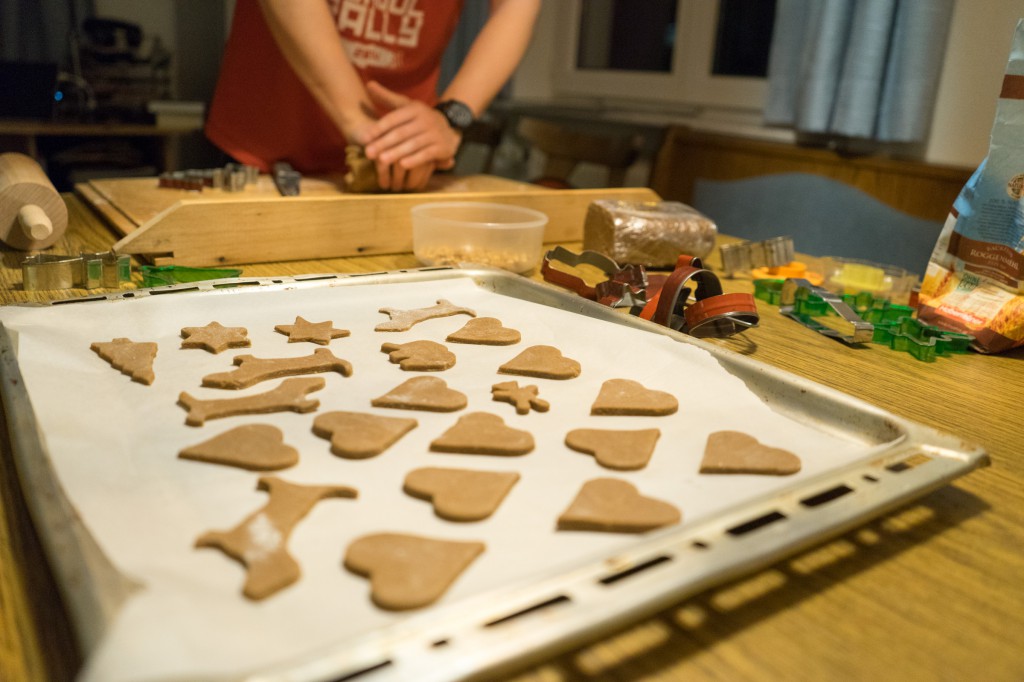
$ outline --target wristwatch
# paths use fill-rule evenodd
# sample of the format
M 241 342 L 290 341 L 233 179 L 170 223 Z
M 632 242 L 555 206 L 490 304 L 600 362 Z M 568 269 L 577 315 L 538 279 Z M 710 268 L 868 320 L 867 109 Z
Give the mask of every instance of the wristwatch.
M 439 103 L 433 107 L 437 110 L 445 117 L 451 127 L 457 131 L 464 132 L 470 127 L 474 120 L 474 116 L 472 110 L 463 102 L 456 100 L 447 100 Z

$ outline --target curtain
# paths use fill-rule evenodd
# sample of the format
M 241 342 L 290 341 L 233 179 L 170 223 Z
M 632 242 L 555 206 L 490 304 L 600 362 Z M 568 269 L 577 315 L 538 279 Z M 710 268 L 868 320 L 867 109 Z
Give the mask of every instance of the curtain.
M 793 127 L 797 132 L 874 140 L 880 142 L 919 143 L 927 138 L 954 0 L 778 0 L 768 72 L 768 94 L 764 116 L 766 124 Z
M 78 28 L 83 20 L 92 14 L 92 0 L 3 0 L 0 4 L 0 61 L 54 62 L 63 69 L 70 69 L 70 38 L 72 30 Z

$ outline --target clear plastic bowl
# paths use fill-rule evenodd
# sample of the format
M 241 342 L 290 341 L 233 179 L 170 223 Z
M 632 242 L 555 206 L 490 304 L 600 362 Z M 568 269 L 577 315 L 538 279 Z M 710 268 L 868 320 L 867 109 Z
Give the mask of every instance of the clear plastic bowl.
M 487 265 L 519 273 L 527 272 L 537 266 L 542 254 L 544 230 L 549 218 L 539 211 L 514 205 L 482 202 L 440 202 L 416 205 L 412 209 L 413 251 L 418 260 L 425 265 L 452 265 L 463 262 Z

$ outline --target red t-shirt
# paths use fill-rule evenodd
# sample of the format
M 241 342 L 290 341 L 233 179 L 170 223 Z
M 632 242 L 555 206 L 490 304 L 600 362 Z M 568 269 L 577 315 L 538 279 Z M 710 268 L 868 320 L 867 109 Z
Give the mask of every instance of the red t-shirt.
M 276 161 L 287 161 L 303 173 L 319 173 L 343 170 L 345 140 L 288 64 L 272 36 L 256 0 L 237 0 L 230 36 L 225 47 L 220 74 L 205 127 L 206 137 L 236 160 L 267 170 Z M 430 104 L 435 103 L 441 58 L 458 22 L 464 0 L 326 0 L 348 56 L 364 81 L 375 80 L 391 89 Z

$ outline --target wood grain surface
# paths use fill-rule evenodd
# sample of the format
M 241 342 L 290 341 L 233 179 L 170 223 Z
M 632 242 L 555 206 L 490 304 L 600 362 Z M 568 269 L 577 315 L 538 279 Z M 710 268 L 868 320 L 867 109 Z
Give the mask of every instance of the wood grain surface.
M 924 363 L 873 344 L 855 349 L 823 337 L 779 315 L 775 308 L 761 303 L 762 326 L 718 344 L 868 401 L 894 413 L 953 433 L 987 448 L 994 463 L 873 522 L 752 575 L 701 594 L 597 641 L 548 659 L 530 662 L 506 680 L 546 682 L 600 680 L 1022 680 L 1024 675 L 1024 444 L 1018 421 L 1024 397 L 1024 350 L 993 357 L 973 353 Z M 0 680 L 70 680 L 82 660 L 24 504 L 29 491 L 19 485 L 5 429 L 0 441 Z M 243 276 L 380 271 L 417 266 L 411 254 L 244 266 Z M 65 195 L 71 213 L 69 232 L 51 251 L 64 254 L 107 249 L 116 239 L 103 222 L 74 197 Z M 22 292 L 18 253 L 5 250 L 0 271 L 0 299 L 3 303 L 83 296 L 87 291 Z M 750 281 L 726 280 L 727 291 L 751 291 Z

